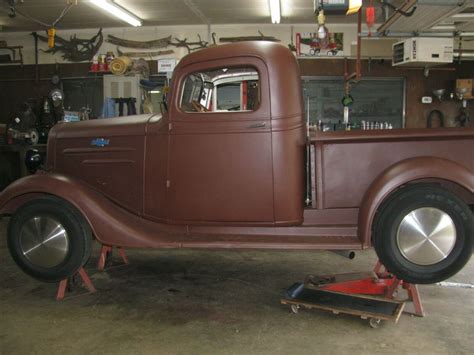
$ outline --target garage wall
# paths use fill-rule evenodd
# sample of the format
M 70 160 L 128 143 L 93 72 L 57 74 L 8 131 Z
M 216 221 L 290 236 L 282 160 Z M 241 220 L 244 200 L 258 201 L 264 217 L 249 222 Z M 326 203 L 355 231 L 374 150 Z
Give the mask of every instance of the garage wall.
M 457 70 L 447 70 L 448 68 L 434 68 L 430 70 L 428 77 L 425 77 L 422 69 L 403 69 L 398 67 L 392 67 L 390 60 L 372 60 L 369 65 L 369 60 L 362 60 L 362 75 L 365 77 L 404 77 L 406 81 L 406 128 L 421 128 L 426 127 L 426 121 L 427 117 L 432 110 L 437 109 L 445 113 L 445 126 L 454 126 L 455 122 L 455 118 L 458 114 L 461 103 L 458 101 L 447 101 L 439 102 L 433 97 L 433 104 L 422 104 L 421 101 L 422 96 L 432 96 L 432 90 L 435 89 L 445 88 L 449 92 L 454 90 L 456 78 L 468 78 L 474 76 L 474 72 L 472 68 L 474 62 L 465 62 L 449 65 L 449 68 L 454 68 Z M 299 62 L 302 75 L 315 76 L 343 76 L 344 72 L 344 59 L 300 59 Z M 349 60 L 349 73 L 354 70 L 355 60 Z M 470 112 L 472 118 L 474 111 L 471 102 Z
M 101 80 L 100 76 L 88 73 L 89 63 L 66 64 L 59 54 L 53 55 L 40 52 L 39 56 L 38 81 L 35 80 L 36 74 L 34 63 L 34 40 L 28 31 L 19 33 L 1 33 L 0 39 L 7 40 L 10 45 L 24 45 L 25 66 L 0 65 L 0 105 L 1 109 L 0 123 L 8 122 L 12 117 L 16 109 L 26 98 L 33 97 L 40 98 L 46 95 L 53 87 L 49 79 L 56 69 L 55 63 L 59 63 L 58 70 L 61 77 L 90 77 L 90 80 Z M 435 102 L 430 105 L 421 104 L 421 96 L 430 95 L 433 89 L 441 88 L 452 89 L 456 78 L 468 78 L 474 76 L 472 69 L 473 62 L 464 62 L 459 65 L 449 65 L 456 68 L 456 71 L 432 70 L 428 78 L 423 77 L 423 70 L 407 70 L 393 68 L 389 60 L 374 60 L 370 62 L 363 60 L 363 76 L 386 77 L 405 77 L 407 85 L 406 101 L 406 126 L 410 128 L 426 126 L 426 117 L 431 110 L 439 109 L 446 114 L 446 126 L 452 126 L 460 106 L 459 102 Z M 196 41 L 198 32 L 203 40 L 207 40 L 208 34 L 207 26 L 162 26 L 158 27 L 125 28 L 104 29 L 104 38 L 109 34 L 129 39 L 147 40 L 170 36 Z M 271 35 L 281 39 L 284 45 L 291 41 L 291 25 L 262 25 L 226 25 L 212 26 L 211 30 L 217 32 L 217 37 L 257 35 L 259 30 L 266 35 Z M 344 63 L 343 58 L 335 59 L 322 58 L 318 59 L 299 59 L 302 75 L 327 76 L 342 76 Z M 352 46 L 356 39 L 356 25 L 329 25 L 331 32 L 344 32 L 344 55 L 350 55 L 353 50 Z M 67 38 L 74 34 L 81 38 L 89 38 L 96 34 L 96 30 L 58 31 L 58 35 Z M 315 25 L 293 25 L 294 33 L 315 31 Z M 176 48 L 174 57 L 179 59 L 188 52 L 185 48 Z M 99 52 L 115 51 L 116 47 L 105 42 Z M 150 61 L 151 73 L 156 73 L 157 61 Z M 46 44 L 41 43 L 39 48 L 46 49 Z M 351 67 L 354 68 L 354 61 L 350 59 Z
M 206 25 L 174 26 L 144 27 L 136 28 L 132 27 L 114 28 L 103 29 L 104 39 L 106 39 L 108 34 L 127 39 L 145 41 L 170 36 L 181 39 L 187 38 L 189 42 L 193 42 L 198 41 L 198 34 L 201 36 L 202 40 L 212 42 L 208 35 L 208 29 Z M 282 25 L 260 24 L 258 25 L 212 25 L 211 32 L 217 33 L 217 39 L 221 37 L 250 36 L 258 35 L 260 31 L 269 36 L 274 36 L 279 39 L 285 44 L 290 43 L 291 39 L 291 25 Z M 24 47 L 23 52 L 25 64 L 34 64 L 34 42 L 33 38 L 29 32 L 21 32 L 9 33 L 0 33 L 0 39 L 6 40 L 9 45 L 20 45 Z M 351 43 L 356 40 L 356 25 L 350 24 L 334 25 L 329 27 L 332 32 L 344 32 L 344 47 L 346 55 L 350 54 Z M 88 39 L 92 37 L 97 33 L 97 29 L 75 30 L 63 30 L 57 29 L 57 35 L 67 39 L 76 34 L 78 38 Z M 53 55 L 48 53 L 39 52 L 39 64 L 60 63 L 64 62 L 60 54 Z M 306 25 L 293 25 L 294 32 L 314 32 L 316 24 L 310 24 Z M 185 48 L 178 48 L 168 47 L 176 52 L 172 55 L 168 55 L 167 57 L 181 58 L 188 53 Z M 104 41 L 99 53 L 105 53 L 108 51 L 116 52 L 116 46 Z M 47 44 L 43 42 L 39 42 L 39 48 L 46 50 Z

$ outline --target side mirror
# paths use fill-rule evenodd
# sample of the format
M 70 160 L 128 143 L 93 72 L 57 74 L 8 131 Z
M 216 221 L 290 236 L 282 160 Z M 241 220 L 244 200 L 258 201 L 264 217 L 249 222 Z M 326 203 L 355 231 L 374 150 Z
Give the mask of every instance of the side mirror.
M 25 157 L 25 164 L 28 170 L 31 174 L 34 174 L 42 164 L 43 163 L 43 159 L 40 154 L 38 150 L 34 149 L 31 149 L 26 152 Z

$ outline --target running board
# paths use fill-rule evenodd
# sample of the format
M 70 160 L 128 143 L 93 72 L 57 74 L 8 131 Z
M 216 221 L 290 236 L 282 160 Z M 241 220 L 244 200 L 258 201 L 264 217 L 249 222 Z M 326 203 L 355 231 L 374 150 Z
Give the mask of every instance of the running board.
M 337 236 L 324 237 L 312 236 L 277 236 L 243 235 L 239 236 L 223 235 L 189 235 L 185 236 L 180 236 L 175 239 L 175 245 L 169 247 L 188 248 L 234 249 L 267 249 L 290 250 L 359 250 L 363 248 L 360 241 L 357 237 Z

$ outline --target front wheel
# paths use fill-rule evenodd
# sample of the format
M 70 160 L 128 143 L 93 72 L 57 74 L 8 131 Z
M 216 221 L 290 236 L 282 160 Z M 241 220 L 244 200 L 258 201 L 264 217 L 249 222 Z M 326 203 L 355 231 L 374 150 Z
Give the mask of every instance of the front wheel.
M 435 283 L 446 279 L 457 273 L 469 260 L 472 254 L 474 225 L 472 211 L 462 200 L 455 195 L 437 186 L 428 184 L 410 185 L 396 192 L 382 207 L 375 220 L 373 240 L 375 249 L 380 260 L 388 270 L 400 279 L 414 284 L 426 284 Z
M 8 246 L 13 259 L 24 272 L 38 280 L 50 282 L 59 281 L 75 274 L 88 260 L 91 253 L 91 229 L 81 214 L 75 208 L 65 201 L 55 198 L 40 198 L 31 201 L 19 208 L 11 218 L 8 229 Z

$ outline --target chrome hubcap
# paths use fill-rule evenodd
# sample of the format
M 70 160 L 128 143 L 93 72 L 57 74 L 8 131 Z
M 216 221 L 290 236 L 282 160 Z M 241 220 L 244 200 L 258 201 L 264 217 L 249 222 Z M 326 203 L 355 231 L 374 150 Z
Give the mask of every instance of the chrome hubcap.
M 58 265 L 63 262 L 67 254 L 69 247 L 69 243 L 67 233 L 64 227 L 55 218 L 44 216 L 35 216 L 26 222 L 22 227 L 20 233 L 20 245 L 23 255 L 32 263 L 38 266 L 46 268 L 51 268 Z
M 438 208 L 424 207 L 412 211 L 404 217 L 399 226 L 397 233 L 397 242 L 399 250 L 406 259 L 413 263 L 420 265 L 431 265 L 446 259 L 453 249 L 456 241 L 456 229 L 453 221 L 449 215 Z

